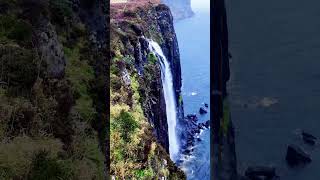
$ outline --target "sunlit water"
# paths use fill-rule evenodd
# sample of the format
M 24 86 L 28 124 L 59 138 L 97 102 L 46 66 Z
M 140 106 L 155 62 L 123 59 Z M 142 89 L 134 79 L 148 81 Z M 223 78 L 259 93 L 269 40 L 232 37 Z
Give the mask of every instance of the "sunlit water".
M 305 145 L 299 135 L 302 128 L 320 138 L 320 119 L 319 115 L 320 101 L 320 20 L 320 1 L 316 0 L 303 1 L 295 0 L 271 0 L 267 1 L 245 0 L 227 0 L 230 46 L 230 50 L 233 57 L 231 64 L 232 79 L 229 83 L 229 89 L 232 105 L 231 111 L 236 130 L 236 147 L 239 171 L 242 173 L 248 165 L 274 165 L 282 180 L 315 180 L 320 179 L 320 149 L 319 145 L 312 147 Z M 285 160 L 286 148 L 291 142 L 304 148 L 311 156 L 313 161 L 308 165 L 302 168 L 294 169 L 288 167 Z
M 178 38 L 181 60 L 183 85 L 182 89 L 183 95 L 185 115 L 192 113 L 197 113 L 200 123 L 210 119 L 210 112 L 205 115 L 199 115 L 198 111 L 201 106 L 204 106 L 203 103 L 210 103 L 210 16 L 209 11 L 194 9 L 195 15 L 191 18 L 179 21 L 175 24 L 175 30 Z M 186 173 L 189 180 L 205 180 L 210 179 L 210 130 L 204 130 L 199 137 L 203 140 L 200 142 L 195 142 L 195 148 L 191 155 L 185 161 L 181 166 Z

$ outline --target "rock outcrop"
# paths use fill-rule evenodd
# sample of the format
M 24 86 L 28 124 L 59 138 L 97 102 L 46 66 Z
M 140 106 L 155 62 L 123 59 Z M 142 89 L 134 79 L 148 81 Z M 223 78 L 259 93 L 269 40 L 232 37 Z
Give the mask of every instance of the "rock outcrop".
M 312 161 L 310 155 L 305 152 L 299 147 L 295 145 L 289 145 L 287 149 L 286 158 L 287 163 L 291 166 L 295 166 L 303 164 L 310 163 Z

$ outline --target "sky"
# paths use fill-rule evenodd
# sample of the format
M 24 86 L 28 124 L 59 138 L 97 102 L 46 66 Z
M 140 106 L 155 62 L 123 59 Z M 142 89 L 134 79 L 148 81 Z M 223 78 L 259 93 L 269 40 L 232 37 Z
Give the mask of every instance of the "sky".
M 210 0 L 191 0 L 192 8 L 195 11 L 209 11 L 210 9 Z

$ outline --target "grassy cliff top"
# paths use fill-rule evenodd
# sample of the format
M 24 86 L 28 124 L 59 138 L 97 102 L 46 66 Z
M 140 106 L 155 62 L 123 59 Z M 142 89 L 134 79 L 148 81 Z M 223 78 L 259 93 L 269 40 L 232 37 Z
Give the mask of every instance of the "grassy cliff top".
M 155 5 L 160 4 L 160 0 L 113 0 L 112 2 L 111 0 L 110 12 L 111 18 L 114 19 L 121 19 L 123 18 L 125 13 L 134 11 L 135 9 L 139 8 L 143 8 L 147 7 L 151 5 Z

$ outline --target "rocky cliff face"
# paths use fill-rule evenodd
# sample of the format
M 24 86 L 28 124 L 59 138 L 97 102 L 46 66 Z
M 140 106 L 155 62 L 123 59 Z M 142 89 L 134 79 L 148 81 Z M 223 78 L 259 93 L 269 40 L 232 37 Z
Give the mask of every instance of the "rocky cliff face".
M 107 26 L 105 6 L 100 0 L 89 1 L 81 0 L 49 0 L 45 1 L 29 0 L 5 0 L 0 2 L 0 52 L 1 69 L 0 84 L 0 124 L 1 134 L 0 155 L 6 157 L 14 157 L 0 160 L 0 179 L 104 179 L 105 160 L 106 114 L 107 107 L 104 100 L 106 95 L 106 65 L 107 53 L 106 32 Z
M 119 177 L 134 178 L 147 178 L 154 179 L 165 177 L 172 179 L 184 179 L 185 177 L 182 171 L 178 169 L 169 157 L 169 149 L 168 126 L 166 116 L 165 102 L 162 87 L 160 66 L 157 57 L 148 49 L 148 38 L 156 41 L 161 47 L 171 66 L 173 72 L 174 86 L 179 113 L 179 117 L 183 117 L 183 108 L 181 96 L 181 74 L 179 52 L 177 40 L 173 26 L 173 21 L 171 13 L 167 6 L 151 4 L 135 7 L 132 3 L 129 10 L 123 12 L 119 6 L 111 7 L 111 72 L 110 76 L 111 82 L 111 160 L 111 174 Z M 125 118 L 131 124 L 130 128 L 121 126 L 121 121 Z M 116 140 L 119 137 L 127 143 L 122 143 Z M 131 155 L 122 151 L 133 151 Z M 122 132 L 133 130 L 126 135 Z M 125 163 L 123 159 L 129 159 Z
M 213 100 L 212 98 L 213 106 L 213 119 L 212 123 L 213 131 L 213 142 L 211 145 L 211 149 L 213 156 L 211 156 L 213 164 L 211 168 L 213 173 L 213 178 L 219 180 L 233 180 L 237 179 L 235 144 L 234 130 L 229 109 L 229 105 L 226 84 L 230 77 L 228 43 L 228 34 L 226 13 L 224 0 L 215 0 L 213 7 L 213 19 L 212 17 L 214 31 L 213 46 L 213 71 L 211 79 L 213 79 Z
M 173 16 L 175 20 L 178 20 L 190 17 L 191 16 L 194 14 L 191 8 L 191 0 L 162 0 L 163 3 L 169 6 L 172 12 Z

